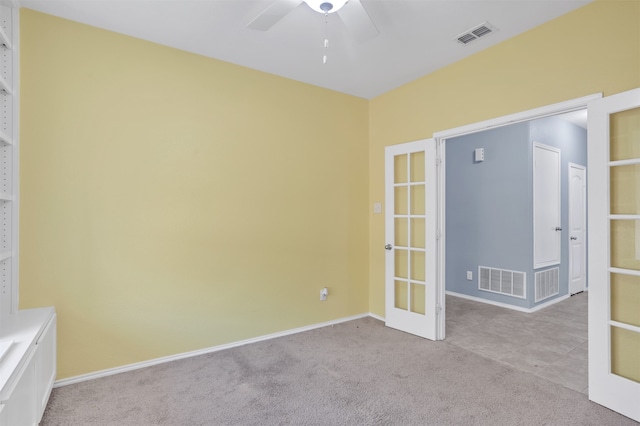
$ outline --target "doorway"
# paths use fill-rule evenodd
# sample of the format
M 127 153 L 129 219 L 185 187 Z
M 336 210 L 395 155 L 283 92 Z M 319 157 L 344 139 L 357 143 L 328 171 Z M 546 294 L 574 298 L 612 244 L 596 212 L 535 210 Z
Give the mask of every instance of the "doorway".
M 446 142 L 457 143 L 451 139 L 480 133 L 489 129 L 503 129 L 515 124 L 520 124 L 544 118 L 550 118 L 580 110 L 585 110 L 588 102 L 601 96 L 596 95 L 504 118 L 435 134 L 439 155 L 444 162 L 440 190 L 440 204 L 443 208 L 440 224 L 444 234 L 439 249 L 439 268 L 441 275 L 441 290 L 447 293 L 441 324 L 441 336 L 445 336 L 449 330 L 453 331 L 450 342 L 525 371 L 530 372 L 583 393 L 587 394 L 587 293 L 569 299 L 569 268 L 566 253 L 563 261 L 563 293 L 548 301 L 534 302 L 536 282 L 533 278 L 538 270 L 545 271 L 557 265 L 556 255 L 553 262 L 547 259 L 534 267 L 533 229 L 529 229 L 531 242 L 518 257 L 526 260 L 530 268 L 522 264 L 497 264 L 481 265 L 501 270 L 498 276 L 515 276 L 514 271 L 526 271 L 529 301 L 521 299 L 514 304 L 513 294 L 492 294 L 489 300 L 483 297 L 477 279 L 483 270 L 474 264 L 452 267 L 447 262 L 447 253 L 460 235 L 455 235 L 461 228 L 463 240 L 482 233 L 494 235 L 479 222 L 465 228 L 457 227 L 457 232 L 451 233 L 452 217 L 449 200 L 453 195 L 447 186 L 449 177 L 446 171 L 450 158 L 457 155 Z M 507 215 L 501 215 L 499 201 L 490 212 L 497 217 L 496 225 L 509 229 L 504 241 L 522 234 L 522 228 L 532 227 L 534 212 L 533 206 L 522 213 L 527 215 L 527 225 L 517 224 Z M 562 240 L 563 249 L 567 254 L 572 241 L 569 231 L 578 224 L 568 223 L 568 207 L 565 203 L 564 224 L 556 216 L 551 230 L 558 243 Z M 528 188 L 520 187 L 512 193 L 496 199 L 505 203 L 514 202 L 521 192 L 532 203 L 534 196 L 532 169 Z M 452 276 L 456 277 L 458 282 L 473 289 L 472 295 L 461 295 L 465 298 L 455 298 L 445 285 Z M 491 159 L 492 151 L 485 149 L 483 161 L 476 162 L 475 152 L 468 150 L 466 154 L 471 167 L 482 168 Z M 563 166 L 562 188 L 566 198 L 570 183 L 566 159 Z M 529 161 L 533 169 L 534 138 L 527 132 L 529 158 L 521 161 Z M 498 241 L 495 247 L 484 246 L 484 251 L 500 250 L 504 243 Z M 507 189 L 514 181 L 499 175 L 495 182 L 507 182 Z M 575 270 L 584 270 L 586 262 L 582 260 L 582 264 L 571 263 Z M 583 144 L 585 156 L 580 162 L 586 165 L 586 137 Z M 467 197 L 484 197 L 479 193 L 469 193 Z M 548 319 L 563 318 L 558 325 Z M 466 310 L 465 318 L 453 316 Z M 586 169 L 583 165 L 582 184 L 586 181 L 584 173 Z M 586 239 L 586 232 L 582 235 L 582 248 Z M 470 322 L 469 309 L 475 309 Z M 507 249 L 507 254 L 501 257 L 507 257 L 514 251 Z M 512 308 L 509 311 L 495 306 Z M 582 282 L 586 285 L 586 273 Z M 561 163 L 555 161 L 556 169 Z M 475 213 L 478 209 L 468 207 Z M 566 299 L 565 303 L 554 303 Z M 559 158 L 564 153 L 557 152 Z M 579 201 L 587 201 L 585 196 Z M 498 289 L 503 290 L 501 282 Z M 482 247 L 474 250 L 483 251 Z M 481 304 L 476 299 L 483 299 Z
M 587 165 L 587 146 L 586 129 L 565 120 L 563 115 L 556 115 L 486 130 L 447 140 L 446 181 L 445 269 L 447 294 L 474 299 L 529 312 L 568 297 L 569 265 L 569 232 L 569 163 Z M 484 160 L 477 161 L 473 153 L 479 149 L 484 150 Z
M 595 94 L 580 98 L 490 120 L 435 133 L 434 137 L 437 147 L 437 154 L 441 164 L 438 176 L 438 204 L 439 208 L 438 227 L 440 234 L 437 250 L 438 258 L 438 269 L 437 273 L 438 281 L 438 297 L 441 302 L 442 309 L 437 319 L 438 339 L 444 339 L 446 335 L 446 310 L 445 297 L 447 277 L 447 261 L 446 250 L 449 236 L 446 230 L 449 219 L 449 213 L 445 207 L 448 195 L 446 191 L 447 185 L 446 181 L 447 157 L 446 142 L 454 138 L 479 133 L 488 129 L 496 129 L 519 123 L 528 122 L 537 119 L 584 110 L 590 102 L 602 98 L 602 94 Z M 490 301 L 491 304 L 502 306 L 501 301 Z M 525 304 L 521 304 L 520 310 L 528 310 Z

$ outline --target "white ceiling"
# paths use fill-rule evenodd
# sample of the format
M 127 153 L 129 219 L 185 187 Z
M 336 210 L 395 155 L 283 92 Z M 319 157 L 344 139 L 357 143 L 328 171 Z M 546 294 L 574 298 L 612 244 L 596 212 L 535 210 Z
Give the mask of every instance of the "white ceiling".
M 360 0 L 379 31 L 379 36 L 366 41 L 358 41 L 335 13 L 328 15 L 328 37 L 330 41 L 327 64 L 322 64 L 325 17 L 302 3 L 267 31 L 251 30 L 245 26 L 274 0 L 21 0 L 21 5 L 35 10 L 214 58 L 360 97 L 369 99 L 530 29 L 586 4 L 591 0 Z M 450 39 L 486 21 L 498 28 L 497 32 L 464 46 Z

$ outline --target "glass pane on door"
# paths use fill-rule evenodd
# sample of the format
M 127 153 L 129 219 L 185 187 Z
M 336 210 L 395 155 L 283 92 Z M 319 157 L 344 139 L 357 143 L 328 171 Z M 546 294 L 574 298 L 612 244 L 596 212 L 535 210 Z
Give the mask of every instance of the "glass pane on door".
M 611 189 L 610 196 L 611 214 L 640 214 L 640 164 L 631 164 L 633 165 L 615 166 L 610 168 L 610 175 Z M 640 139 L 637 144 L 640 145 Z
M 611 220 L 610 242 L 611 248 L 610 261 L 612 267 L 634 270 L 640 270 L 640 247 L 637 247 L 637 234 L 636 230 L 640 228 L 640 220 Z
M 425 285 L 416 283 L 411 283 L 411 312 L 412 312 L 424 315 L 425 313 Z
M 617 327 L 611 326 L 611 349 L 612 355 L 611 364 L 611 369 L 612 373 L 640 383 L 640 333 Z
M 410 168 L 410 172 L 411 182 L 425 182 L 425 152 L 415 152 L 411 153 Z
M 610 217 L 610 266 L 621 271 L 609 274 L 610 318 L 610 345 L 611 373 L 640 383 L 640 308 L 640 277 L 633 274 L 640 270 L 640 107 L 609 115 L 610 162 L 626 160 L 623 164 L 615 163 L 609 166 L 610 200 L 609 214 L 614 215 L 628 215 L 624 217 Z
M 399 155 L 394 157 L 394 183 L 406 183 L 407 181 L 408 173 L 407 154 Z
M 425 248 L 425 218 L 412 218 L 410 222 L 411 224 L 411 248 Z
M 611 273 L 610 275 L 611 295 L 610 300 L 611 320 L 640 327 L 640 276 Z M 640 357 L 638 361 L 640 364 Z
M 395 308 L 404 310 L 408 310 L 408 283 L 403 281 L 395 281 L 394 304 Z
M 395 226 L 395 243 L 394 243 L 396 247 L 409 247 L 409 237 L 408 218 L 394 218 Z
M 640 107 L 615 113 L 610 115 L 610 161 L 616 161 L 636 158 L 640 158 Z

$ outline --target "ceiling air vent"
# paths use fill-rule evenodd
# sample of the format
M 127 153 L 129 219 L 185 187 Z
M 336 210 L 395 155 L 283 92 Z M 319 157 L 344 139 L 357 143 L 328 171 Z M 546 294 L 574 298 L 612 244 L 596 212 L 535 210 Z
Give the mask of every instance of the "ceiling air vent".
M 482 37 L 484 37 L 497 31 L 498 29 L 489 23 L 485 22 L 468 30 L 464 32 L 453 38 L 457 42 L 464 45 L 468 44 Z

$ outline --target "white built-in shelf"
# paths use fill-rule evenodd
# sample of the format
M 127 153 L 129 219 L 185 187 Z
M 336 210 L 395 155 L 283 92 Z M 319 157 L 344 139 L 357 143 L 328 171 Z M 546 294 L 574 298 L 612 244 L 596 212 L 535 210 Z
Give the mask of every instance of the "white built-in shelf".
M 0 252 L 0 262 L 1 262 L 8 259 L 12 257 L 12 252 L 10 251 L 4 251 Z
M 10 50 L 12 49 L 12 46 L 10 41 L 7 35 L 1 26 L 0 27 L 0 45 Z
M 0 145 L 13 145 L 13 141 L 11 137 L 10 137 L 0 130 Z
M 10 201 L 14 200 L 14 199 L 13 195 L 6 193 L 0 193 L 0 201 Z
M 0 91 L 2 91 L 10 95 L 12 94 L 12 91 L 8 83 L 0 76 Z

